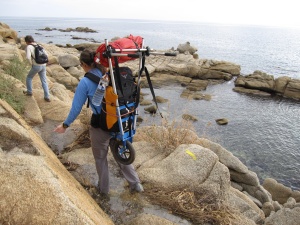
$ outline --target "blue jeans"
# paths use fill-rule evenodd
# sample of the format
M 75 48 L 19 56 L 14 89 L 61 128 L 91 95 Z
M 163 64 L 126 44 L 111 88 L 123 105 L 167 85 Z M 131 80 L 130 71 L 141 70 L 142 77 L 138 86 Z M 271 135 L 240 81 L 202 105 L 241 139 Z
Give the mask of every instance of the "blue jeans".
M 49 92 L 46 75 L 46 65 L 32 65 L 32 67 L 27 76 L 26 81 L 27 91 L 28 93 L 32 93 L 32 80 L 34 76 L 38 73 L 41 81 L 44 92 L 44 98 L 49 98 Z

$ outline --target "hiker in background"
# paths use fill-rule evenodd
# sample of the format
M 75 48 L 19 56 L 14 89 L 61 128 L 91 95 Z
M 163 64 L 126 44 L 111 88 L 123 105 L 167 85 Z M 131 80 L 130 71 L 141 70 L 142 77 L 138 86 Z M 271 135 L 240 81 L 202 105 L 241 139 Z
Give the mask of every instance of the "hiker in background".
M 95 124 L 91 123 L 90 130 L 89 129 L 93 155 L 95 160 L 97 173 L 99 178 L 98 186 L 98 190 L 102 196 L 108 196 L 109 190 L 109 176 L 107 156 L 108 152 L 109 143 L 111 138 L 110 132 L 105 131 L 100 128 Z M 76 89 L 71 109 L 68 116 L 64 122 L 56 127 L 54 131 L 60 133 L 64 133 L 71 123 L 76 119 L 80 112 L 88 97 L 93 114 L 97 114 L 101 113 L 101 106 L 96 106 L 92 104 L 92 99 L 98 85 L 87 77 L 83 77 L 80 81 Z M 80 56 L 80 62 L 82 67 L 86 73 L 92 73 L 101 78 L 106 73 L 107 69 L 103 66 L 94 62 L 95 52 L 88 50 L 84 50 Z M 123 174 L 125 178 L 128 182 L 130 187 L 130 192 L 142 192 L 144 191 L 137 173 L 134 168 L 132 164 L 126 165 L 118 163 Z
M 23 92 L 25 95 L 32 96 L 32 80 L 34 76 L 38 73 L 41 81 L 44 92 L 44 100 L 48 102 L 50 102 L 49 90 L 48 87 L 46 73 L 46 63 L 40 64 L 36 63 L 35 47 L 33 47 L 37 45 L 34 40 L 32 36 L 28 35 L 25 37 L 25 41 L 27 45 L 26 50 L 26 57 L 32 66 L 26 78 L 26 85 L 27 89 L 26 91 L 24 90 Z

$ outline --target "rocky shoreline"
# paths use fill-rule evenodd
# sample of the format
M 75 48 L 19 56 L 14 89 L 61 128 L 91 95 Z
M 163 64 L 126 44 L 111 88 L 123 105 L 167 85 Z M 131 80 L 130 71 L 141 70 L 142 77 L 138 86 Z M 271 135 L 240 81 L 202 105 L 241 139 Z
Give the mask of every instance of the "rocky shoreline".
M 99 44 L 82 44 L 69 47 L 64 47 L 42 43 L 49 54 L 49 63 L 47 70 L 52 101 L 48 103 L 44 103 L 38 78 L 34 80 L 34 95 L 26 100 L 25 112 L 20 116 L 4 101 L 0 100 L 1 160 L 0 196 L 4 202 L 0 206 L 0 224 L 17 224 L 24 223 L 24 219 L 31 224 L 43 224 L 43 220 L 54 224 L 65 224 L 66 222 L 74 224 L 141 224 L 141 221 L 150 220 L 155 224 L 217 224 L 217 215 L 211 214 L 211 220 L 204 219 L 200 212 L 212 203 L 219 206 L 220 213 L 225 213 L 230 223 L 223 224 L 296 224 L 300 219 L 300 192 L 284 186 L 271 178 L 267 178 L 261 185 L 256 174 L 250 170 L 234 155 L 218 144 L 197 136 L 194 132 L 184 129 L 180 132 L 185 133 L 182 143 L 167 154 L 164 150 L 158 148 L 149 143 L 144 135 L 167 137 L 168 133 L 164 127 L 139 127 L 133 143 L 139 154 L 134 164 L 146 189 L 145 197 L 138 195 L 128 195 L 128 189 L 123 179 L 119 177 L 117 167 L 111 167 L 113 184 L 110 202 L 104 202 L 92 191 L 97 182 L 97 178 L 90 146 L 77 143 L 80 138 L 85 137 L 88 126 L 89 110 L 84 108 L 80 116 L 64 136 L 58 136 L 52 132 L 56 124 L 62 122 L 70 108 L 74 91 L 80 79 L 84 74 L 78 58 L 81 50 L 87 47 L 96 48 Z M 186 90 L 182 93 L 181 97 L 196 99 L 201 99 L 201 90 L 205 90 L 208 85 L 235 79 L 236 91 L 248 92 L 256 94 L 274 94 L 296 99 L 300 98 L 300 91 L 297 80 L 286 77 L 275 79 L 270 75 L 255 71 L 252 75 L 240 76 L 240 66 L 230 62 L 202 59 L 198 59 L 195 49 L 188 42 L 177 47 L 179 54 L 175 57 L 148 56 L 147 66 L 155 86 L 161 86 L 172 83 L 185 86 Z M 4 79 L 13 79 L 1 69 L 15 56 L 24 61 L 25 55 L 23 38 L 18 38 L 17 33 L 6 24 L 0 23 L 0 77 Z M 161 214 L 160 217 L 146 210 L 148 202 L 147 197 L 152 201 L 169 210 L 169 214 L 182 215 L 181 219 L 172 219 Z M 183 205 L 172 212 L 172 207 L 180 205 L 184 201 L 198 208 L 186 210 Z M 136 74 L 139 69 L 134 61 L 126 63 Z M 13 78 L 16 88 L 23 89 L 26 85 Z M 197 203 L 188 201 L 191 195 Z M 193 153 L 194 157 L 187 154 L 187 150 Z M 110 155 L 110 164 L 115 165 Z M 146 87 L 146 81 L 141 83 Z M 199 204 L 202 200 L 206 204 Z

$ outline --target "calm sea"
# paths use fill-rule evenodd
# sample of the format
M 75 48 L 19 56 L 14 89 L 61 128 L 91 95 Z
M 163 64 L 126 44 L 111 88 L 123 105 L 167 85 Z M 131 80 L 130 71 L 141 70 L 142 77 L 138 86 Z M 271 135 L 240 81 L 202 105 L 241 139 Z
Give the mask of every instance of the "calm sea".
M 249 74 L 256 70 L 260 70 L 276 77 L 285 76 L 300 79 L 300 29 L 290 28 L 209 24 L 185 22 L 175 22 L 140 20 L 52 18 L 16 18 L 0 17 L 0 22 L 6 23 L 12 28 L 17 31 L 20 38 L 31 33 L 37 41 L 45 43 L 51 42 L 55 44 L 74 44 L 86 42 L 86 41 L 71 38 L 76 37 L 92 39 L 98 42 L 118 36 L 122 37 L 129 34 L 143 36 L 145 40 L 145 45 L 155 49 L 170 49 L 188 41 L 198 49 L 199 58 L 204 58 L 229 61 L 241 65 L 242 74 Z M 210 87 L 204 92 L 212 95 L 212 101 L 187 101 L 179 97 L 182 87 L 170 87 L 155 90 L 156 95 L 160 95 L 169 99 L 170 103 L 160 105 L 161 110 L 166 114 L 173 112 L 167 116 L 171 119 L 178 119 L 184 113 L 190 113 L 199 119 L 194 125 L 199 135 L 207 137 L 219 143 L 243 161 L 251 170 L 256 172 L 261 180 L 270 177 L 294 189 L 300 190 L 300 102 L 276 97 L 256 97 L 239 94 L 232 91 L 234 85 L 232 80 L 223 84 Z M 67 33 L 56 30 L 52 31 L 41 31 L 46 27 L 61 29 L 83 27 L 88 27 L 97 31 L 99 33 L 83 33 L 75 32 Z M 227 126 L 217 126 L 214 119 L 226 117 L 229 121 Z

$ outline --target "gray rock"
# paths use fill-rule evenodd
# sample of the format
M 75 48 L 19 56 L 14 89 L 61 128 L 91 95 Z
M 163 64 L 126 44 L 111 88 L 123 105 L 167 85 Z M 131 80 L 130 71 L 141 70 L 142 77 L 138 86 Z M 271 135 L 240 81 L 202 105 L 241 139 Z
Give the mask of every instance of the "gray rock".
M 228 119 L 224 118 L 218 118 L 220 119 L 215 119 L 216 123 L 220 125 L 227 125 L 228 123 Z
M 146 107 L 144 109 L 145 111 L 151 113 L 155 114 L 157 110 L 157 107 L 154 105 L 150 105 L 152 106 Z
M 274 211 L 275 211 L 275 210 L 272 203 L 270 202 L 265 202 L 262 207 L 262 209 L 266 217 L 270 216 L 271 212 Z
M 187 52 L 192 55 L 197 51 L 199 50 L 197 48 L 190 45 L 190 42 L 186 42 L 185 44 L 179 44 L 177 48 L 177 51 L 179 51 L 179 53 L 183 53 Z
M 274 179 L 270 178 L 268 178 L 264 180 L 263 185 L 264 188 L 269 191 L 272 196 L 273 201 L 277 201 L 281 204 L 283 204 L 287 202 L 288 198 L 292 195 L 292 191 L 291 188 L 286 187 L 283 185 L 279 183 Z
M 289 197 L 286 203 L 285 203 L 282 205 L 286 208 L 291 208 L 291 209 L 295 207 L 296 201 L 294 198 L 290 197 Z
M 259 208 L 262 208 L 263 204 L 257 199 L 255 198 L 245 191 L 242 192 L 249 197 Z
M 230 170 L 231 180 L 241 184 L 244 184 L 252 186 L 258 186 L 259 184 L 259 180 L 257 174 L 252 171 L 250 171 L 249 169 L 247 173 L 240 173 L 234 170 Z
M 113 224 L 112 220 L 104 213 L 87 192 L 65 168 L 60 162 L 57 157 L 37 133 L 32 130 L 20 116 L 0 100 L 0 104 L 9 114 L 10 118 L 0 118 L 1 141 L 4 137 L 15 143 L 19 140 L 24 140 L 29 148 L 36 150 L 38 154 L 28 154 L 21 145 L 9 151 L 0 151 L 0 181 L 1 185 L 0 192 L 1 199 L 0 210 L 1 223 L 10 224 L 85 224 L 89 225 L 100 224 Z
M 296 208 L 291 209 L 287 208 L 284 208 L 276 212 L 271 214 L 265 221 L 265 225 L 298 225 L 300 220 L 300 208 L 298 207 Z
M 298 79 L 293 79 L 289 81 L 283 94 L 283 96 L 290 98 L 299 99 L 300 99 L 300 80 Z
M 282 206 L 276 201 L 271 202 L 273 203 L 273 205 L 275 212 L 276 212 L 281 209 L 282 209 Z
M 79 66 L 80 64 L 79 58 L 71 54 L 65 54 L 67 55 L 62 55 L 58 56 L 58 60 L 60 65 L 65 68 L 73 67 L 75 66 Z
M 8 139 L 13 142 L 24 141 L 30 141 L 30 138 L 26 129 L 20 125 L 14 120 L 10 118 L 4 117 L 0 117 L 0 123 L 1 137 L 5 139 Z
M 187 114 L 183 114 L 182 117 L 184 120 L 193 121 L 194 122 L 199 120 L 194 116 Z
M 155 225 L 177 225 L 177 223 L 172 222 L 168 220 L 154 215 L 144 213 L 142 214 L 141 214 L 137 217 L 131 220 L 128 225 L 140 225 L 144 224 Z
M 242 192 L 243 191 L 243 187 L 238 184 L 238 183 L 231 181 L 231 186 L 236 189 Z
M 246 174 L 249 172 L 248 168 L 235 156 L 229 151 L 228 151 L 219 144 L 218 144 L 207 139 L 201 138 L 199 138 L 199 140 L 202 146 L 207 148 L 214 152 L 214 153 L 218 155 L 220 162 L 227 166 L 230 170 L 230 171 L 233 170 L 239 173 Z
M 265 216 L 263 212 L 248 196 L 241 192 L 233 188 L 231 188 L 231 193 L 227 201 L 229 205 L 233 206 L 248 219 L 254 224 L 262 224 L 265 218 Z M 241 224 L 247 224 L 247 223 L 243 221 L 244 222 L 238 223 Z
M 257 199 L 263 204 L 266 202 L 272 202 L 272 197 L 268 191 L 264 189 L 261 185 L 254 186 L 241 183 L 240 185 L 242 186 L 245 191 L 246 191 L 252 196 Z
M 229 174 L 228 169 L 218 162 L 218 157 L 213 152 L 198 145 L 191 144 L 189 145 L 181 145 L 165 159 L 149 168 L 140 169 L 139 172 L 141 179 L 153 185 L 176 190 L 187 188 L 192 191 L 200 191 L 201 190 L 213 197 L 220 197 L 230 188 Z

